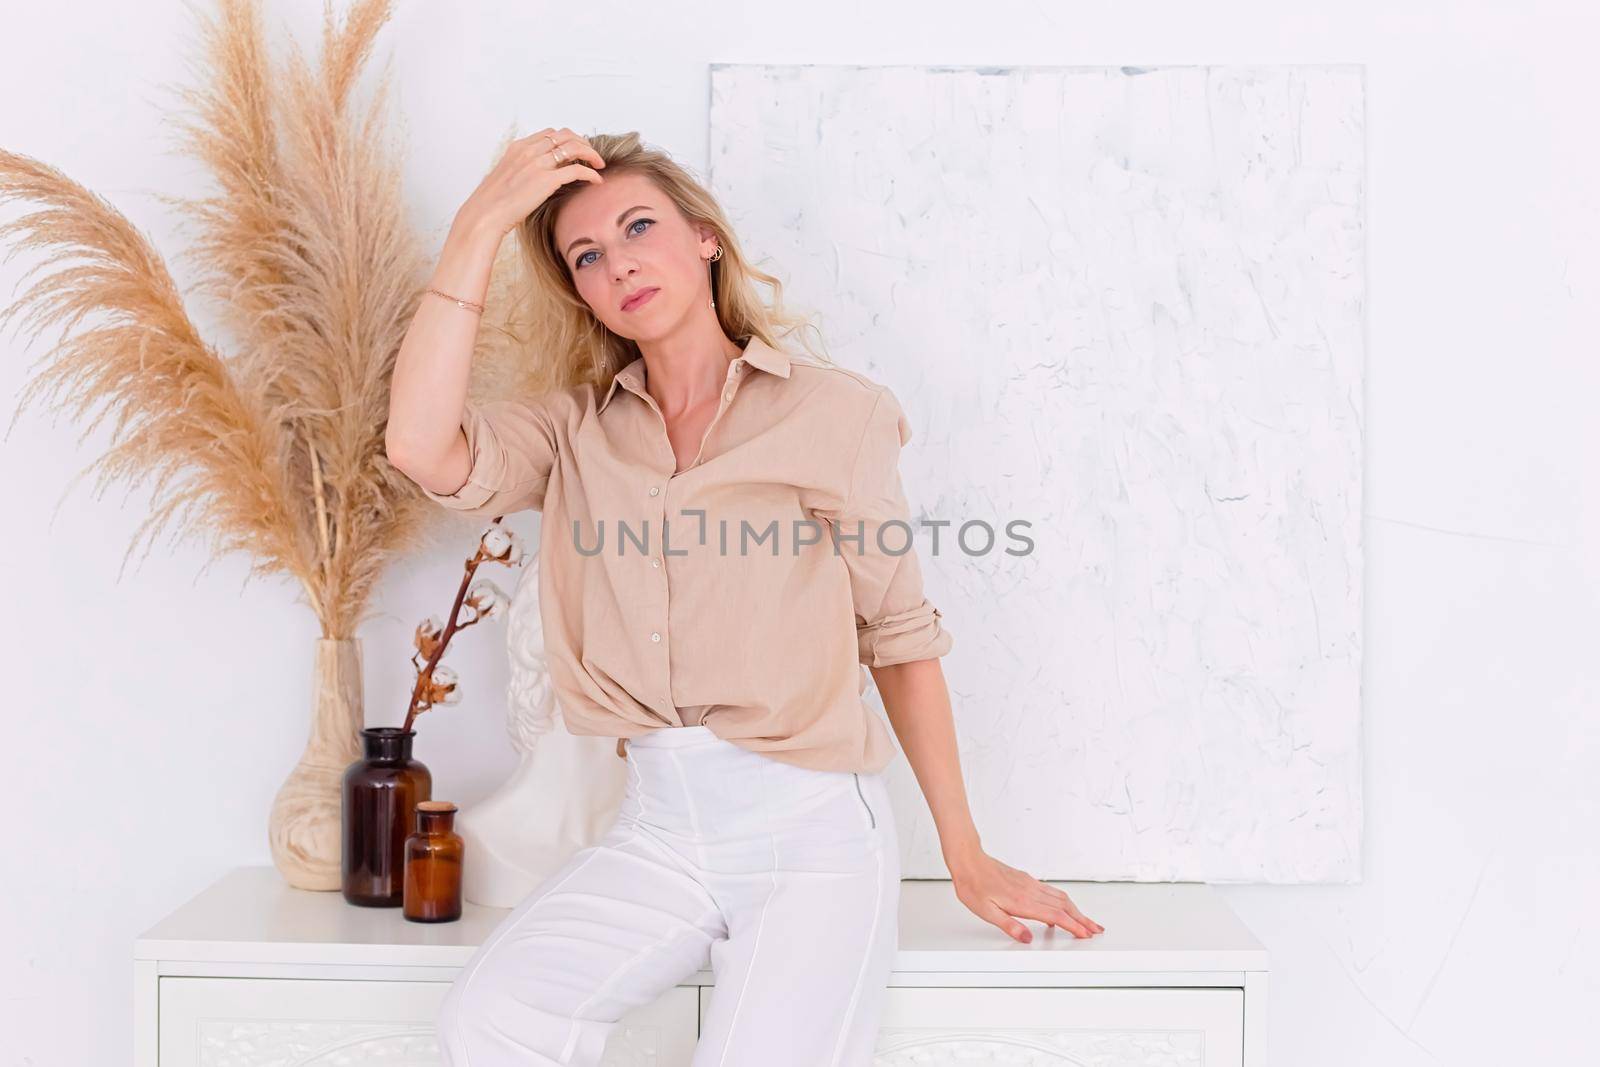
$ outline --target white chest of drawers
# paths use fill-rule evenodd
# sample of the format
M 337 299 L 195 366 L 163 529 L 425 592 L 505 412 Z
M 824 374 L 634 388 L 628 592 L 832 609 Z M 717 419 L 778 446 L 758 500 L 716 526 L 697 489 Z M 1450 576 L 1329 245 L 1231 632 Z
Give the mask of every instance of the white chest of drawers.
M 875 1067 L 1001 1064 L 1023 1067 L 1145 1067 L 1265 1067 L 1267 953 L 1211 887 L 1201 884 L 1059 883 L 1107 932 L 1084 942 L 1030 921 L 1034 942 L 1022 946 L 967 911 L 944 880 L 903 882 L 899 952 Z M 246 1067 L 252 1065 L 435 1067 L 443 1063 L 431 1027 L 446 988 L 474 949 L 507 912 L 470 905 L 459 923 L 411 924 L 395 909 L 353 908 L 338 894 L 289 889 L 272 867 L 236 868 L 148 930 L 134 943 L 136 1067 Z M 687 1067 L 714 976 L 703 970 L 647 1008 L 623 1019 L 607 1048 L 607 1065 Z

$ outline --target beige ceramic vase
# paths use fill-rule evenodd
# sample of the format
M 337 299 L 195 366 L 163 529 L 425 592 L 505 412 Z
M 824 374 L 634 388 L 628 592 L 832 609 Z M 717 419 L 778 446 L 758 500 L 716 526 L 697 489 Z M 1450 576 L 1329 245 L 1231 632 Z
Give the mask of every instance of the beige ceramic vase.
M 341 888 L 342 808 L 341 779 L 347 767 L 362 754 L 359 733 L 364 724 L 361 647 L 358 639 L 325 639 L 317 639 L 313 683 L 313 713 L 309 740 L 300 760 L 276 795 L 269 818 L 269 842 L 273 862 L 290 886 L 307 890 L 333 891 Z

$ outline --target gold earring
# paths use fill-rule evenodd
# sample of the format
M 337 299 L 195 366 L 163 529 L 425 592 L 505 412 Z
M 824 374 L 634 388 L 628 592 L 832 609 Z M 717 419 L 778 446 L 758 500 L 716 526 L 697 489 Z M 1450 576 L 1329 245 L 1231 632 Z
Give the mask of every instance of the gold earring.
M 710 264 L 718 260 L 722 257 L 723 253 L 722 247 L 719 245 L 708 259 L 708 277 L 711 294 L 711 298 L 709 302 L 710 308 L 714 310 L 716 306 L 715 301 L 715 279 L 711 269 Z
M 602 332 L 602 343 L 599 360 L 594 369 L 597 376 L 603 373 L 603 368 L 609 361 L 609 330 L 600 322 Z M 595 319 L 591 319 L 591 324 L 599 321 Z

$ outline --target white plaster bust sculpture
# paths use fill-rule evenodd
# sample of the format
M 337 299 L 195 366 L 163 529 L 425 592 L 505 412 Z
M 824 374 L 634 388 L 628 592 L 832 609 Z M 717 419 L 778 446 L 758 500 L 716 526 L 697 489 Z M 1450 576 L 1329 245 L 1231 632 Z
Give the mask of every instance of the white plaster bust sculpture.
M 521 755 L 516 769 L 500 787 L 482 801 L 462 810 L 455 826 L 464 839 L 463 897 L 476 905 L 513 908 L 578 849 L 596 841 L 609 829 L 618 812 L 625 783 L 625 761 L 617 757 L 614 737 L 573 735 L 566 730 L 547 670 L 544 633 L 538 595 L 540 553 L 530 551 L 507 610 L 507 635 L 510 667 L 506 723 L 512 746 Z

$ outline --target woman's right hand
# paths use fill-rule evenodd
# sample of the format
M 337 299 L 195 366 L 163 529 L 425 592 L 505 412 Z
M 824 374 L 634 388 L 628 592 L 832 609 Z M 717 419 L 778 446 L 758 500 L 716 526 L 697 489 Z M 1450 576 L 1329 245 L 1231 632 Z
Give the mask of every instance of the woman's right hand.
M 545 129 L 512 142 L 503 156 L 468 198 L 458 213 L 458 220 L 490 227 L 502 237 L 517 226 L 559 187 L 574 180 L 583 180 L 598 183 L 602 180 L 597 170 L 576 160 L 585 159 L 602 169 L 606 162 L 589 143 L 565 127 Z M 555 155 L 559 146 L 561 158 L 559 163 Z

